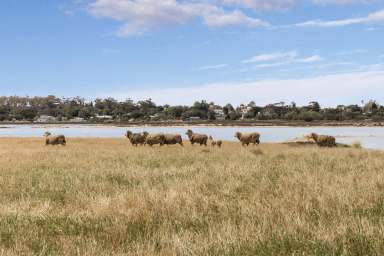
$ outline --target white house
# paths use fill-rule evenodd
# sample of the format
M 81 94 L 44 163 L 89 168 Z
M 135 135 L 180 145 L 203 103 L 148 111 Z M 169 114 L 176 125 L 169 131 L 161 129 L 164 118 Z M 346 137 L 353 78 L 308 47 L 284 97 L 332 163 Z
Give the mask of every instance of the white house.
M 35 123 L 45 123 L 56 122 L 57 120 L 57 118 L 52 116 L 46 115 L 42 115 L 38 117 L 35 121 Z

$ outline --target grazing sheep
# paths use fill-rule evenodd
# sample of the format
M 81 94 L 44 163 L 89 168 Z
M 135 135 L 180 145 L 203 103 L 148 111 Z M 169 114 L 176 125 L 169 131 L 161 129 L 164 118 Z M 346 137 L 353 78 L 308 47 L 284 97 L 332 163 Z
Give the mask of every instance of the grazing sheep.
M 257 145 L 255 144 L 260 144 L 260 134 L 256 132 L 254 133 L 242 134 L 244 133 L 237 132 L 235 135 L 236 138 L 241 142 L 243 146 L 246 145 L 252 144 Z
M 136 146 L 139 145 L 143 145 L 145 142 L 148 135 L 148 133 L 147 132 L 139 133 L 132 133 L 132 132 L 128 130 L 126 134 L 127 139 L 128 138 L 132 145 Z
M 148 134 L 145 141 L 145 144 L 151 146 L 158 144 L 161 146 L 163 146 L 165 143 L 165 135 L 160 133 L 161 134 Z
M 177 134 L 164 134 L 165 138 L 165 140 L 164 144 L 169 145 L 173 145 L 178 144 L 182 146 L 183 146 L 183 143 L 181 135 Z
M 309 139 L 313 139 L 316 143 L 318 146 L 323 147 L 336 147 L 336 141 L 335 137 L 326 135 L 319 135 L 315 133 L 311 133 L 308 137 Z
M 188 130 L 186 133 L 187 136 L 188 134 L 188 137 L 192 145 L 196 144 L 194 143 L 200 144 L 200 146 L 204 145 L 207 146 L 208 135 L 193 133 L 193 131 L 192 130 Z
M 61 145 L 65 146 L 66 144 L 66 140 L 64 135 L 53 135 L 49 132 L 45 132 L 44 136 L 45 138 L 45 145 Z
M 216 147 L 214 146 L 218 146 L 220 149 L 222 145 L 222 140 L 214 140 L 212 136 L 209 136 L 209 140 L 211 140 L 211 146 Z

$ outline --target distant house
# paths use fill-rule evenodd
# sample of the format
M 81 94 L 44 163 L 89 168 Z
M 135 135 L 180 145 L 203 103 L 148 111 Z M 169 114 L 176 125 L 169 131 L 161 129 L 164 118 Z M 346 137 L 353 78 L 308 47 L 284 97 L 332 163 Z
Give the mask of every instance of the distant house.
M 199 117 L 190 117 L 186 120 L 189 121 L 198 121 L 202 119 Z
M 258 118 L 263 119 L 274 119 L 278 117 L 277 111 L 276 111 L 278 107 L 277 107 L 273 105 L 267 105 L 259 112 L 258 113 Z
M 83 118 L 79 117 L 75 117 L 75 118 L 70 119 L 69 122 L 74 123 L 83 123 L 87 121 Z
M 52 116 L 46 115 L 42 115 L 40 116 L 37 118 L 36 118 L 34 122 L 37 123 L 47 123 L 56 122 L 57 120 L 57 118 Z
M 210 105 L 209 110 L 213 112 L 215 114 L 215 118 L 218 120 L 223 120 L 225 119 L 225 115 L 222 107 L 217 105 Z
M 113 120 L 113 116 L 107 115 L 97 115 L 95 118 L 98 120 Z
M 378 104 L 374 101 L 372 101 L 372 100 L 368 102 L 363 108 L 363 114 L 372 114 L 379 108 Z
M 241 120 L 242 119 L 244 119 L 247 113 L 252 110 L 252 107 L 244 105 L 245 104 L 241 104 L 238 108 L 237 110 L 242 116 Z
M 149 119 L 155 121 L 160 119 L 160 115 L 157 113 L 153 115 L 148 116 L 151 118 Z

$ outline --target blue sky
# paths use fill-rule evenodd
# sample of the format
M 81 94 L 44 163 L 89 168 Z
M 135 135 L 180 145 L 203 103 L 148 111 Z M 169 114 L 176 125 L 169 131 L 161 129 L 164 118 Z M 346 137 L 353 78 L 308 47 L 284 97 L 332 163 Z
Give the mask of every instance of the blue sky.
M 236 104 L 253 100 L 260 104 L 283 101 L 304 104 L 311 100 L 317 100 L 324 105 L 348 104 L 375 99 L 384 104 L 384 0 L 182 0 L 16 0 L 1 0 L 0 5 L 0 95 L 34 95 L 82 96 L 88 99 L 111 96 L 121 99 L 129 98 L 138 99 L 151 98 L 161 104 L 189 104 L 196 100 L 204 99 L 222 104 L 229 102 Z

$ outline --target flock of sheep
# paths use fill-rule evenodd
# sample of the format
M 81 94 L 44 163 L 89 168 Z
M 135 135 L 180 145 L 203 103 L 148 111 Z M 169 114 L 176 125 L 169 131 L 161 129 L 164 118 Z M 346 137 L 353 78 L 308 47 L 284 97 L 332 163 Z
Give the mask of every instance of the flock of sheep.
M 144 145 L 150 145 L 148 146 L 159 145 L 161 146 L 166 145 L 173 145 L 178 144 L 183 146 L 182 136 L 179 134 L 166 134 L 162 133 L 154 134 L 150 134 L 147 132 L 138 133 L 134 133 L 130 131 L 126 131 L 126 136 L 130 142 L 133 146 Z M 207 144 L 210 140 L 212 146 L 216 146 L 221 147 L 223 143 L 221 140 L 214 140 L 212 136 L 209 136 L 205 134 L 200 134 L 196 133 L 189 129 L 186 133 L 191 144 L 192 145 L 197 144 L 201 146 L 207 146 Z M 324 147 L 332 147 L 336 146 L 336 141 L 334 137 L 325 135 L 320 135 L 312 133 L 306 137 L 311 140 L 319 146 Z M 260 144 L 260 134 L 256 132 L 252 133 L 244 133 L 238 132 L 234 135 L 240 142 L 243 146 L 252 144 L 256 145 Z M 44 135 L 45 137 L 45 145 L 66 145 L 66 139 L 64 135 L 53 135 L 47 131 Z
M 183 146 L 182 136 L 179 134 L 165 134 L 161 133 L 157 134 L 150 134 L 146 132 L 138 133 L 132 133 L 131 131 L 127 131 L 126 136 L 128 138 L 132 145 L 136 146 L 139 145 L 147 145 L 152 146 L 157 144 L 161 146 L 164 145 L 171 145 L 178 144 Z M 204 134 L 200 134 L 196 133 L 189 129 L 186 133 L 191 144 L 192 145 L 197 144 L 201 146 L 207 146 L 208 142 L 210 142 L 212 146 L 216 146 L 221 147 L 223 143 L 221 140 L 214 140 L 212 136 Z M 243 145 L 255 144 L 255 145 L 260 143 L 260 133 L 250 133 L 248 134 L 236 133 L 235 138 L 236 136 Z

